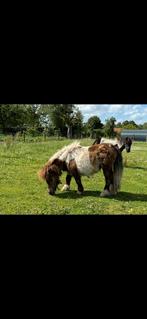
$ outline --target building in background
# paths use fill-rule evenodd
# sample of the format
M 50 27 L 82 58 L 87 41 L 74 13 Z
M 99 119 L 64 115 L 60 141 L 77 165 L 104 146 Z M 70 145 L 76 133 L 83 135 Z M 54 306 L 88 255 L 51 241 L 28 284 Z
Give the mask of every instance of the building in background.
M 122 138 L 129 137 L 136 141 L 146 141 L 147 143 L 147 130 L 131 130 L 119 128 L 115 128 L 114 130 L 121 135 Z

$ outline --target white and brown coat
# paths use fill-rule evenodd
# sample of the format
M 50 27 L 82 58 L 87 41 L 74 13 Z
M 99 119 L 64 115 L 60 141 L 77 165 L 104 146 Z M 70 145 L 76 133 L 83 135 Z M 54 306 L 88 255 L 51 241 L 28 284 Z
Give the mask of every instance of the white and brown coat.
M 45 179 L 48 185 L 49 194 L 54 195 L 57 187 L 60 182 L 60 176 L 62 173 L 62 171 L 67 171 L 66 182 L 62 190 L 69 190 L 70 186 L 71 178 L 74 177 L 76 182 L 78 186 L 78 193 L 82 194 L 84 190 L 81 181 L 81 176 L 90 176 L 96 173 L 102 168 L 104 174 L 106 183 L 104 190 L 101 194 L 101 196 L 108 196 L 116 194 L 120 187 L 120 183 L 122 175 L 122 157 L 120 152 L 113 145 L 109 144 L 105 144 L 93 145 L 89 147 L 85 147 L 81 146 L 79 142 L 76 142 L 64 147 L 51 157 L 39 174 L 43 178 Z

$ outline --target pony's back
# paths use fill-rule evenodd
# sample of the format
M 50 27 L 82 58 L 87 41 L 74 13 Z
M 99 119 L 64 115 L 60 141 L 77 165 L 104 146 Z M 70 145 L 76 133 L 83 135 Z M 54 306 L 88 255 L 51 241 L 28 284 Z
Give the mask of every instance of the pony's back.
M 76 141 L 72 143 L 66 146 L 65 146 L 54 154 L 49 160 L 51 162 L 53 162 L 54 159 L 59 159 L 63 161 L 67 161 L 65 160 L 69 157 L 69 153 L 70 155 L 72 154 L 77 151 L 77 150 L 81 148 L 80 142 L 78 141 Z

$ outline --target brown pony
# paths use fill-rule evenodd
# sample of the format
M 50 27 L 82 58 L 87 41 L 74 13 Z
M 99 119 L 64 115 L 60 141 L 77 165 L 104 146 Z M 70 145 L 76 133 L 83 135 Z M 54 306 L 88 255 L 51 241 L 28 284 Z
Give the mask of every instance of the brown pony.
M 96 173 L 102 168 L 104 174 L 105 180 L 105 186 L 103 191 L 100 196 L 107 196 L 116 195 L 120 188 L 120 184 L 123 170 L 122 157 L 121 153 L 118 148 L 110 144 L 99 144 L 93 145 L 89 147 L 85 147 L 81 146 L 79 142 L 75 142 L 58 151 L 58 152 L 51 157 L 47 163 L 39 173 L 39 177 L 40 176 L 47 182 L 48 186 L 48 190 L 50 195 L 54 195 L 57 188 L 60 183 L 60 177 L 63 171 L 67 171 L 66 182 L 62 190 L 69 190 L 70 186 L 71 178 L 74 177 L 78 187 L 78 194 L 82 194 L 84 190 L 81 180 L 81 176 L 90 176 Z

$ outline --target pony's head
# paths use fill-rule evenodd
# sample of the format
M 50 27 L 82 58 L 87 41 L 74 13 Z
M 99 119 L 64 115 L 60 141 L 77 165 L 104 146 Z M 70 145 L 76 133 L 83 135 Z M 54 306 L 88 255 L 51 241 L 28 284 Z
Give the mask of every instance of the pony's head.
M 101 140 L 101 137 L 98 137 L 93 143 L 92 145 L 99 144 L 100 144 Z
M 57 165 L 53 164 L 49 167 L 47 174 L 46 175 L 46 181 L 48 185 L 49 193 L 50 195 L 54 195 L 57 188 L 60 183 L 60 181 L 59 177 L 61 174 L 61 172 Z
M 49 161 L 49 163 L 45 165 L 43 169 L 39 172 L 39 176 L 46 180 L 46 181 L 48 185 L 48 191 L 50 195 L 54 195 L 59 184 L 61 184 L 60 177 L 62 173 L 62 170 L 65 170 L 65 164 L 61 161 L 59 159 L 55 159 L 51 164 Z
M 128 137 L 126 137 L 125 142 L 125 148 L 127 153 L 129 153 L 131 151 L 132 139 Z

